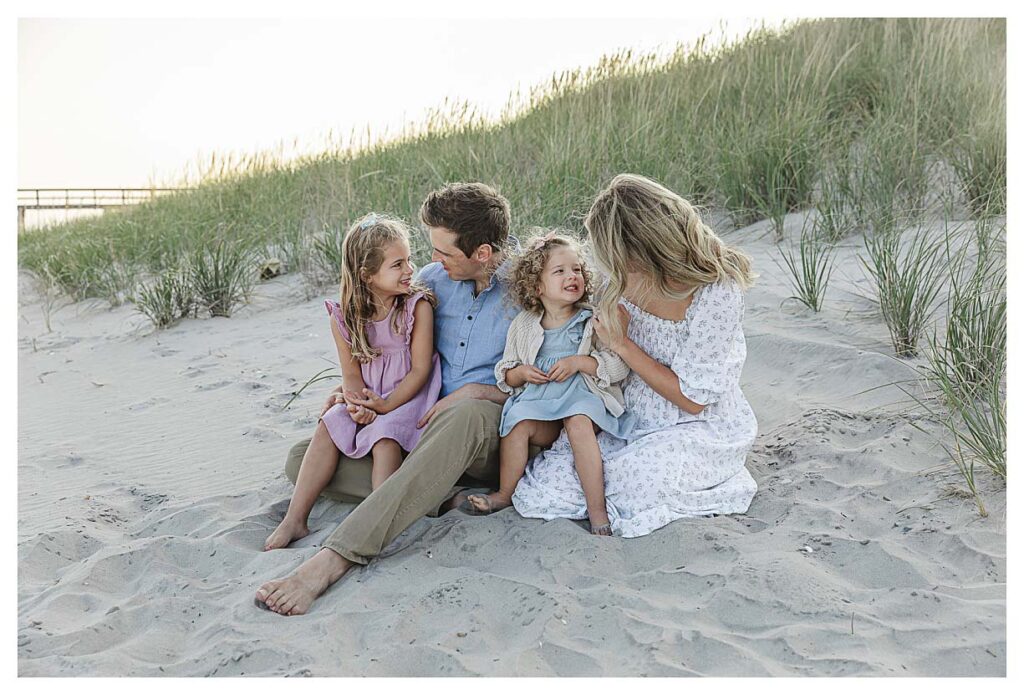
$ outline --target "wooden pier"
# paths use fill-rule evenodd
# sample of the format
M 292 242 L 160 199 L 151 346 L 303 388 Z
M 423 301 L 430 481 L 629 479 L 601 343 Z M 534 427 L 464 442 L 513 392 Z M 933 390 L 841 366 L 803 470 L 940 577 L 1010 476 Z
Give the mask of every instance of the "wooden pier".
M 189 188 L 54 188 L 18 189 L 18 233 L 24 232 L 25 226 L 25 214 L 27 210 L 78 210 L 95 209 L 104 210 L 147 202 L 159 196 L 190 190 Z

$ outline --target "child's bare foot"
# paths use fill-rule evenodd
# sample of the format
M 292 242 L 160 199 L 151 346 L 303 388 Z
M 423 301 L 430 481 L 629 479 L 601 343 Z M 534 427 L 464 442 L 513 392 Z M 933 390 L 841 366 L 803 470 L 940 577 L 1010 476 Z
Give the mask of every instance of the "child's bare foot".
M 286 517 L 265 541 L 265 550 L 270 550 L 284 548 L 294 541 L 302 538 L 309 534 L 309 530 L 304 521 L 292 520 Z
M 498 491 L 487 495 L 470 495 L 467 499 L 470 508 L 469 512 L 479 515 L 487 515 L 505 508 L 511 505 L 511 497 L 502 496 Z
M 589 517 L 590 529 L 590 533 L 593 535 L 606 536 L 611 536 L 613 535 L 610 522 L 606 514 L 604 515 Z

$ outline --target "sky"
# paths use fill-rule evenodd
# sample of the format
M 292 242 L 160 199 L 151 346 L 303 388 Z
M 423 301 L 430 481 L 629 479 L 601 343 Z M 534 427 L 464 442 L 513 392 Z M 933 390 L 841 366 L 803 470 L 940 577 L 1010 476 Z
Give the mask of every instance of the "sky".
M 277 150 L 287 154 L 322 150 L 329 138 L 345 140 L 354 131 L 378 137 L 397 132 L 408 122 L 422 122 L 428 109 L 449 100 L 465 100 L 496 116 L 513 91 L 542 83 L 558 71 L 596 64 L 601 56 L 623 48 L 668 53 L 680 42 L 690 43 L 709 31 L 714 36 L 742 34 L 763 20 L 733 18 L 663 19 L 389 19 L 333 18 L 245 19 L 18 19 L 17 187 L 128 187 L 175 183 L 211 156 Z

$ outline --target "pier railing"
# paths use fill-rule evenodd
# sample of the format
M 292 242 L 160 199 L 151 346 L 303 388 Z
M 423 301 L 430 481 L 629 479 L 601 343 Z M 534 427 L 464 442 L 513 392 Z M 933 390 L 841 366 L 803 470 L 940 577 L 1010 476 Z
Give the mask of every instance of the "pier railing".
M 52 188 L 18 189 L 18 232 L 23 231 L 25 226 L 25 211 L 30 210 L 75 210 L 98 209 L 102 210 L 147 202 L 159 196 L 190 190 L 186 188 Z

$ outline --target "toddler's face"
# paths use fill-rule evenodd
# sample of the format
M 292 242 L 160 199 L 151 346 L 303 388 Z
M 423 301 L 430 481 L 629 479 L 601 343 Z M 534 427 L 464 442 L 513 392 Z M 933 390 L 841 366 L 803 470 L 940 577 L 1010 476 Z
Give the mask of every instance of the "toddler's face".
M 585 282 L 583 274 L 583 268 L 577 253 L 568 247 L 556 247 L 549 255 L 540 279 L 539 295 L 543 298 L 553 301 L 572 303 L 578 302 L 585 292 Z
M 403 240 L 390 243 L 384 250 L 384 260 L 377 272 L 370 276 L 367 283 L 371 289 L 381 296 L 389 296 L 409 293 L 414 268 L 411 261 L 411 253 L 408 243 Z

